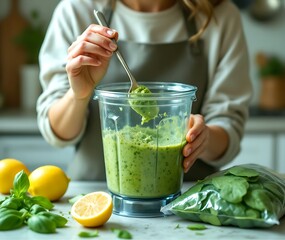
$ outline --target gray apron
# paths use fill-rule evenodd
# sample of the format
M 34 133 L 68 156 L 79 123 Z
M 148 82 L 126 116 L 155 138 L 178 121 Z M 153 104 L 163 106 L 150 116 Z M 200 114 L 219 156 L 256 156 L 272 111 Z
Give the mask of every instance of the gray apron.
M 143 44 L 131 42 L 118 41 L 118 45 L 132 72 L 138 81 L 143 81 L 178 82 L 193 85 L 198 88 L 196 95 L 197 100 L 192 104 L 192 113 L 196 114 L 200 112 L 207 87 L 208 78 L 207 65 L 207 59 L 203 51 L 203 42 L 200 41 L 195 44 L 191 43 L 187 40 L 181 42 L 166 44 Z M 78 144 L 74 160 L 69 167 L 68 173 L 72 180 L 105 180 L 105 172 L 101 132 L 98 101 L 91 100 L 89 106 L 90 114 L 88 120 L 86 131 L 81 142 Z M 125 71 L 115 55 L 111 59 L 108 70 L 101 83 L 124 82 L 129 81 Z M 184 180 L 191 181 L 201 179 L 216 171 L 216 169 L 199 160 L 197 160 L 188 173 L 184 175 Z M 196 33 L 196 28 L 194 20 L 188 21 L 185 14 L 185 19 L 189 37 Z M 111 21 L 112 10 L 109 8 L 104 11 L 107 21 Z

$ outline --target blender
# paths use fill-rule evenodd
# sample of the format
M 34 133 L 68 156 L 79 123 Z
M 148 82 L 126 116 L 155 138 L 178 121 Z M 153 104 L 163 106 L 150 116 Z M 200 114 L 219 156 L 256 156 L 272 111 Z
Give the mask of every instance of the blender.
M 185 138 L 187 131 L 189 118 L 191 113 L 192 103 L 196 98 L 195 95 L 197 89 L 195 86 L 179 83 L 153 82 L 140 82 L 138 86 L 144 86 L 150 90 L 150 93 L 138 94 L 131 94 L 128 92 L 129 88 L 129 83 L 122 83 L 102 84 L 96 87 L 94 99 L 99 100 L 99 106 L 107 184 L 109 190 L 112 195 L 113 201 L 113 212 L 121 216 L 138 217 L 156 217 L 165 215 L 160 211 L 161 207 L 167 204 L 176 198 L 181 194 L 181 190 L 183 178 L 183 169 L 182 165 L 183 159 L 182 150 L 186 142 Z M 139 113 L 148 112 L 152 117 L 147 119 Z

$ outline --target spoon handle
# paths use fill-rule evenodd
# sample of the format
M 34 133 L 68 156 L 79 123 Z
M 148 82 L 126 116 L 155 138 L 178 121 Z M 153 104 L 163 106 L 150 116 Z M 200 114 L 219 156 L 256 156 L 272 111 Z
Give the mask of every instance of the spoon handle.
M 117 57 L 123 66 L 127 73 L 131 81 L 131 86 L 130 91 L 138 87 L 136 80 L 131 73 L 131 72 L 127 64 L 119 50 L 117 46 L 117 49 L 115 51 Z M 94 14 L 96 19 L 101 26 L 109 27 L 105 18 L 102 12 L 94 10 Z M 115 43 L 116 43 L 116 40 L 114 39 L 111 40 Z

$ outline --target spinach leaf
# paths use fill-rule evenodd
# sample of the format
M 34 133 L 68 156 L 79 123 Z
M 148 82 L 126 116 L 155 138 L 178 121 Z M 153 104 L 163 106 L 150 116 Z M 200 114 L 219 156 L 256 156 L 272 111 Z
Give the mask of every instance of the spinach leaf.
M 255 179 L 259 176 L 259 172 L 253 169 L 247 168 L 240 166 L 235 166 L 231 168 L 225 173 L 225 175 L 230 174 L 237 176 L 250 178 Z
M 192 230 L 205 230 L 208 228 L 204 225 L 200 224 L 194 224 L 187 226 L 187 229 Z
M 285 214 L 285 179 L 280 176 L 270 169 L 257 164 L 244 164 L 223 170 L 208 176 L 204 179 L 199 181 L 180 196 L 166 206 L 162 207 L 161 211 L 166 214 L 173 213 L 178 216 L 192 221 L 208 223 L 214 225 L 231 225 L 243 228 L 249 228 L 254 227 L 267 228 L 279 223 L 279 219 Z
M 213 185 L 219 189 L 220 189 L 220 191 L 221 197 L 229 202 L 234 203 L 238 203 L 242 201 L 243 196 L 245 196 L 247 192 L 247 190 L 249 186 L 248 182 L 243 178 L 242 177 L 230 176 L 219 176 L 212 179 L 212 181 Z
M 87 231 L 83 231 L 79 233 L 78 236 L 84 238 L 90 238 L 97 237 L 99 236 L 99 232 L 98 231 L 94 231 L 90 232 L 92 231 L 85 232 Z
M 112 232 L 114 232 L 117 236 L 118 238 L 125 239 L 132 239 L 132 237 L 131 233 L 126 230 L 120 229 L 112 228 Z
M 260 189 L 253 189 L 255 190 L 250 190 L 246 196 L 245 195 L 244 201 L 247 205 L 253 209 L 255 209 L 261 211 L 265 210 L 272 211 L 272 207 L 270 198 L 268 196 L 264 190 Z

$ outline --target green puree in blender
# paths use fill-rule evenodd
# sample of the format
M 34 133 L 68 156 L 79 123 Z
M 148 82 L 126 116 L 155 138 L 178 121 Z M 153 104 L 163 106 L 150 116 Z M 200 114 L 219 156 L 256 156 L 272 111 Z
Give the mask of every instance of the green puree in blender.
M 143 124 L 154 118 L 158 115 L 159 109 L 157 105 L 157 101 L 144 99 L 143 98 L 147 97 L 147 94 L 151 94 L 151 91 L 146 87 L 142 85 L 139 85 L 136 89 L 132 91 L 130 95 L 131 99 L 129 101 L 130 105 L 134 111 L 135 111 L 140 115 L 142 116 L 142 120 L 141 123 Z
M 147 127 L 137 126 L 133 127 L 127 126 L 117 132 L 110 130 L 105 130 L 103 133 L 104 152 L 108 187 L 111 192 L 130 197 L 149 198 L 162 197 L 179 192 L 181 188 L 183 174 L 182 163 L 183 158 L 182 153 L 182 149 L 186 142 L 184 132 L 180 129 L 184 129 L 178 117 L 163 119 L 155 129 Z

